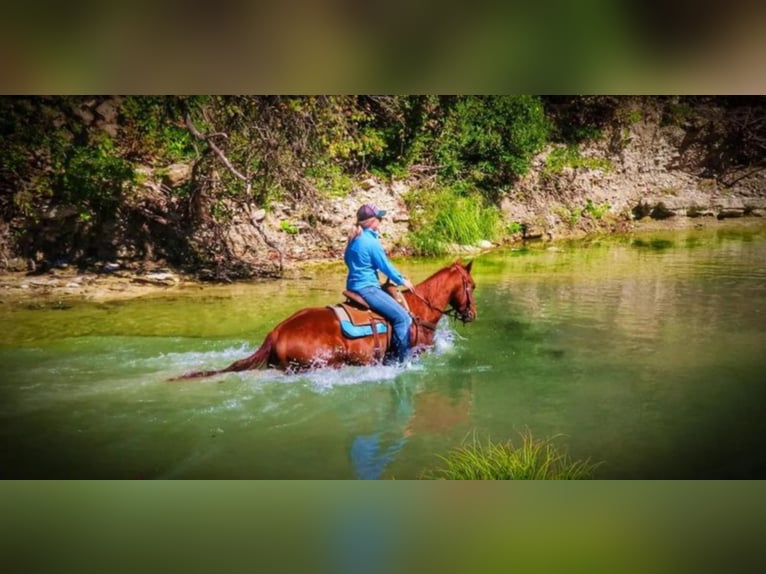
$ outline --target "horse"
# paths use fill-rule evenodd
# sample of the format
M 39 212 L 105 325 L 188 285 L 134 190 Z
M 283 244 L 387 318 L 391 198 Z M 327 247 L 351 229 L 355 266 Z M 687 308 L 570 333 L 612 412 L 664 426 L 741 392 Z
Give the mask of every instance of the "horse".
M 222 369 L 190 372 L 170 380 L 194 379 L 223 373 L 268 368 L 275 368 L 289 372 L 303 371 L 321 367 L 340 367 L 346 365 L 367 365 L 381 363 L 391 345 L 390 337 L 391 327 L 383 317 L 367 309 L 366 314 L 371 320 L 370 334 L 351 338 L 342 334 L 340 314 L 331 307 L 314 307 L 301 309 L 283 321 L 267 334 L 259 348 L 251 355 L 237 361 Z M 464 265 L 460 260 L 438 271 L 417 285 L 414 290 L 388 290 L 409 312 L 413 320 L 410 333 L 411 346 L 414 352 L 421 352 L 433 346 L 437 324 L 445 314 L 466 323 L 474 321 L 477 315 L 474 298 L 475 283 L 471 275 L 473 260 Z M 377 334 L 380 323 L 388 325 L 383 337 Z M 348 304 L 354 299 L 354 294 L 345 290 Z M 359 297 L 359 307 L 365 304 Z

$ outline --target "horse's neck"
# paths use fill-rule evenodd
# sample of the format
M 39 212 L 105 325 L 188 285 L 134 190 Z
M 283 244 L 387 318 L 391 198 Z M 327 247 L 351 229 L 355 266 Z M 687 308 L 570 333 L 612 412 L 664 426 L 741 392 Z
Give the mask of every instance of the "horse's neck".
M 446 307 L 450 297 L 450 290 L 441 279 L 437 275 L 415 286 L 415 290 L 417 294 L 428 302 L 427 304 L 417 296 L 410 292 L 405 292 L 406 299 L 411 311 L 416 315 L 427 321 L 433 322 L 437 322 L 441 316 L 443 311 Z

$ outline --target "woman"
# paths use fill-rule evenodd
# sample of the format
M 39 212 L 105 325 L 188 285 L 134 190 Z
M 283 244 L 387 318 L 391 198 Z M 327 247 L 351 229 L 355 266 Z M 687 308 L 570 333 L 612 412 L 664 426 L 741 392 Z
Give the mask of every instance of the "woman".
M 344 260 L 348 268 L 346 289 L 359 294 L 373 310 L 388 319 L 392 323 L 394 352 L 398 362 L 404 362 L 408 358 L 410 346 L 409 333 L 412 320 L 407 311 L 381 288 L 378 274 L 379 270 L 396 285 L 414 290 L 413 284 L 397 270 L 388 259 L 379 239 L 379 227 L 386 210 L 378 210 L 375 206 L 367 204 L 360 207 L 357 213 L 357 222 L 349 237 L 344 256 Z

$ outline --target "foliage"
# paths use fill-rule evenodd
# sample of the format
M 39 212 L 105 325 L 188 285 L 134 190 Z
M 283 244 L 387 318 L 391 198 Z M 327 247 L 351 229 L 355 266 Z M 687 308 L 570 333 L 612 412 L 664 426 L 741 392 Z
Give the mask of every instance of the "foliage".
M 613 168 L 610 159 L 599 157 L 585 157 L 581 155 L 578 144 L 571 144 L 563 147 L 559 146 L 554 148 L 545 160 L 545 166 L 543 170 L 543 175 L 549 177 L 553 175 L 561 173 L 565 167 L 595 169 L 601 169 L 605 171 L 609 171 Z
M 680 101 L 678 102 L 670 102 L 663 108 L 662 125 L 683 126 L 693 121 L 696 115 L 693 107 L 687 102 Z
M 602 138 L 603 129 L 613 122 L 621 101 L 618 96 L 591 96 L 547 96 L 542 98 L 546 113 L 551 120 L 552 128 L 550 137 L 553 141 L 571 144 Z
M 363 172 L 368 166 L 370 159 L 383 149 L 382 137 L 371 121 L 370 115 L 358 98 L 350 96 L 219 96 L 203 101 L 185 101 L 186 114 L 208 140 L 205 153 L 211 153 L 211 141 L 238 171 L 239 176 L 230 169 L 219 169 L 220 187 L 227 189 L 231 196 L 245 201 L 253 198 L 264 205 L 286 194 L 295 199 L 310 199 L 317 192 L 330 195 L 342 195 L 351 188 L 350 174 Z M 214 195 L 221 191 L 211 190 Z
M 124 189 L 133 178 L 133 166 L 123 158 L 111 135 L 102 129 L 89 129 L 82 116 L 83 103 L 76 98 L 15 97 L 0 99 L 0 126 L 3 136 L 0 146 L 0 184 L 3 192 L 2 212 L 7 221 L 20 216 L 18 244 L 33 252 L 41 250 L 50 258 L 73 255 L 76 251 L 84 255 L 102 240 L 103 225 L 115 219 Z M 46 219 L 53 230 L 45 234 L 40 226 Z
M 584 207 L 584 212 L 588 213 L 592 218 L 599 221 L 610 208 L 609 202 L 605 202 L 598 204 L 594 203 L 591 199 L 587 199 L 585 209 Z
M 442 129 L 445 117 L 457 98 L 450 96 L 429 96 L 372 96 L 365 98 L 367 108 L 373 116 L 373 124 L 382 138 L 383 148 L 371 161 L 370 167 L 397 177 L 405 177 L 411 168 L 416 172 L 423 167 L 429 169 L 436 164 L 435 147 Z
M 204 98 L 188 98 L 157 96 L 131 96 L 125 98 L 120 107 L 121 128 L 126 157 L 160 165 L 193 159 L 197 154 L 194 139 L 184 125 L 183 108 L 191 101 L 205 102 Z
M 497 208 L 487 204 L 481 194 L 476 191 L 461 192 L 452 188 L 439 188 L 423 193 L 410 195 L 407 200 L 411 216 L 409 240 L 415 252 L 422 255 L 437 255 L 445 253 L 450 244 L 473 245 L 482 239 L 494 239 L 500 218 Z
M 411 199 L 411 244 L 418 253 L 440 253 L 449 243 L 469 244 L 502 233 L 519 233 L 513 222 L 500 227 L 497 206 L 514 182 L 528 171 L 532 157 L 551 141 L 560 142 L 547 157 L 543 175 L 554 175 L 566 167 L 610 170 L 608 159 L 582 156 L 579 144 L 615 130 L 611 146 L 628 145 L 631 123 L 642 120 L 645 100 L 612 96 L 499 96 L 373 95 L 305 96 L 213 96 L 14 96 L 0 98 L 0 208 L 19 255 L 86 257 L 99 245 L 113 248 L 126 242 L 130 225 L 139 241 L 153 245 L 153 254 L 173 252 L 183 262 L 193 250 L 213 250 L 215 241 L 200 240 L 193 246 L 194 237 L 225 237 L 222 231 L 241 211 L 282 201 L 306 203 L 347 194 L 359 180 L 373 173 L 382 178 L 417 179 Z M 664 124 L 694 125 L 684 162 L 703 164 L 706 175 L 725 186 L 736 182 L 742 167 L 761 168 L 766 154 L 764 134 L 766 100 L 762 97 L 673 96 L 651 100 L 662 104 Z M 191 166 L 191 180 L 171 187 L 158 181 L 174 162 Z M 572 225 L 583 213 L 599 219 L 609 206 L 590 204 L 566 213 Z
M 580 219 L 582 213 L 581 210 L 571 209 L 562 205 L 552 207 L 552 212 L 559 217 L 562 222 L 566 222 L 571 228 L 575 228 Z
M 632 109 L 627 112 L 626 119 L 627 121 L 632 124 L 640 122 L 643 118 L 643 115 L 641 111 L 637 109 Z
M 510 441 L 503 443 L 494 443 L 488 439 L 486 445 L 477 441 L 474 434 L 472 443 L 453 449 L 447 456 L 440 456 L 443 466 L 425 472 L 423 478 L 430 479 L 463 480 L 572 480 L 592 478 L 598 465 L 587 460 L 573 461 L 566 452 L 555 445 L 553 439 L 538 440 L 533 437 L 530 430 L 520 433 L 521 445 L 517 447 Z
M 94 215 L 110 216 L 114 213 L 125 183 L 130 181 L 133 176 L 132 165 L 116 155 L 113 140 L 105 133 L 92 138 L 92 145 L 72 149 L 67 158 L 63 171 L 56 183 L 60 200 L 78 208 L 81 219 L 89 219 Z
M 538 98 L 529 96 L 462 97 L 449 111 L 436 145 L 436 156 L 439 161 L 442 175 L 449 181 L 464 181 L 483 190 L 488 197 L 494 198 L 499 188 L 510 183 L 527 172 L 532 156 L 543 148 L 550 128 L 542 104 Z

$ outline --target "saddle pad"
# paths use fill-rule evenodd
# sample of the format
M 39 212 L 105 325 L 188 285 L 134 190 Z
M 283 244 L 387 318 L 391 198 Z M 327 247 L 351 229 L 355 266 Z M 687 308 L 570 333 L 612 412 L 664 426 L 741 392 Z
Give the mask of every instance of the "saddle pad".
M 373 318 L 378 321 L 385 322 L 385 318 L 368 310 L 361 310 L 346 304 L 336 304 L 338 305 L 328 306 L 328 308 L 332 309 L 336 315 L 339 321 L 348 321 L 357 326 L 368 325 L 370 324 L 370 319 Z
M 341 320 L 341 330 L 344 336 L 351 338 L 357 338 L 369 336 L 373 335 L 372 327 L 370 324 L 364 325 L 355 325 L 346 320 Z M 385 333 L 387 330 L 386 325 L 382 323 L 376 322 L 376 329 L 378 334 Z

